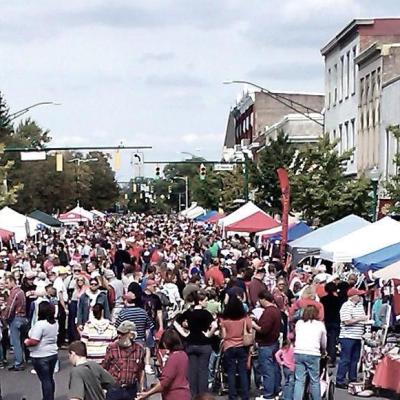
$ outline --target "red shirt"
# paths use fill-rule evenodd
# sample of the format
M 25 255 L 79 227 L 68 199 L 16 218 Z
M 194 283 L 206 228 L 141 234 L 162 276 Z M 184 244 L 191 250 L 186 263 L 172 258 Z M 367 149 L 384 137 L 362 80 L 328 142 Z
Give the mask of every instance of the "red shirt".
M 187 377 L 187 372 L 189 369 L 189 361 L 185 351 L 175 351 L 170 354 L 161 374 L 160 381 L 162 389 L 162 400 L 191 400 L 191 394 Z
M 209 278 L 212 278 L 216 287 L 222 287 L 224 284 L 224 276 L 222 272 L 219 268 L 219 266 L 212 266 L 205 274 L 206 282 L 207 282 Z

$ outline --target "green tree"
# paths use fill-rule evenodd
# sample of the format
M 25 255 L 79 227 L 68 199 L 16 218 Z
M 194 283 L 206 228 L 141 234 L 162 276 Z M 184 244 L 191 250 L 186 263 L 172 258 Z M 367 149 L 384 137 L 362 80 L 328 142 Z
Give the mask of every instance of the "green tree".
M 245 185 L 243 170 L 243 165 L 238 165 L 240 166 L 235 166 L 233 171 L 225 171 L 217 174 L 220 176 L 222 187 L 220 199 L 220 205 L 225 212 L 229 212 L 233 211 L 239 207 L 240 203 L 235 202 L 234 200 L 243 199 L 244 191 L 244 183 Z
M 292 170 L 290 169 L 291 196 L 292 210 L 301 213 L 303 219 L 312 224 L 323 225 L 333 222 L 349 214 L 353 213 L 367 218 L 371 209 L 370 181 L 364 177 L 349 177 L 345 175 L 346 167 L 351 158 L 353 150 L 339 154 L 337 147 L 338 141 L 331 142 L 328 135 L 324 135 L 316 145 L 306 147 L 299 151 Z
M 258 166 L 250 165 L 250 183 L 257 189 L 256 196 L 256 203 L 262 208 L 272 214 L 281 213 L 281 192 L 276 170 L 282 168 L 290 169 L 296 153 L 296 147 L 289 141 L 288 136 L 283 131 L 279 131 L 276 139 L 269 142 L 260 153 Z

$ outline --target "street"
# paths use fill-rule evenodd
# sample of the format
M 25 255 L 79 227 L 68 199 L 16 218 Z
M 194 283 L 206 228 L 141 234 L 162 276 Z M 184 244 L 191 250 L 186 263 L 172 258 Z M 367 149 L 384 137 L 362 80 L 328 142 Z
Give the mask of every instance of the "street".
M 9 372 L 6 370 L 1 370 L 0 374 L 1 378 L 2 395 L 4 400 L 20 400 L 24 399 L 29 400 L 42 400 L 40 386 L 38 378 L 34 374 L 30 373 L 31 369 L 31 365 L 23 372 Z M 61 354 L 61 368 L 60 372 L 56 374 L 56 400 L 67 400 L 67 395 L 70 365 L 69 367 L 65 350 Z M 343 390 L 337 390 L 336 392 L 335 399 L 342 400 L 349 400 L 355 398 Z M 371 400 L 386 399 L 394 397 L 370 397 Z M 158 400 L 162 398 L 159 396 L 153 396 L 150 400 Z M 218 400 L 227 399 L 227 395 L 222 397 L 217 397 Z

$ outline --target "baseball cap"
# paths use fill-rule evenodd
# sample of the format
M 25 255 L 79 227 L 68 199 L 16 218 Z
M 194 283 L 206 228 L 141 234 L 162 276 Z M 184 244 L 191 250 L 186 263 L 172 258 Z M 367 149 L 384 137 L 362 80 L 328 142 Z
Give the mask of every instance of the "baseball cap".
M 361 296 L 365 294 L 367 292 L 364 290 L 360 290 L 355 288 L 351 288 L 347 291 L 347 295 L 348 297 L 357 296 L 355 295 Z
M 111 279 L 115 277 L 115 273 L 112 270 L 108 269 L 106 271 L 105 269 L 104 275 L 106 279 Z
M 120 333 L 124 334 L 132 332 L 132 333 L 136 333 L 136 326 L 134 322 L 127 320 L 126 320 L 122 322 L 117 329 L 117 332 Z

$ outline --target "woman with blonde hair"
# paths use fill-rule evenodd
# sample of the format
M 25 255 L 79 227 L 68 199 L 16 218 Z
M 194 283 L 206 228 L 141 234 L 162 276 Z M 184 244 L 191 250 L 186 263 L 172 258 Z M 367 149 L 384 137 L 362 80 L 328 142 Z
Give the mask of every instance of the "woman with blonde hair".
M 320 302 L 316 300 L 316 296 L 314 288 L 310 285 L 304 288 L 300 296 L 300 299 L 295 302 L 292 306 L 289 311 L 289 320 L 294 323 L 301 318 L 304 309 L 308 306 L 313 306 L 317 309 L 318 313 L 317 319 L 320 321 L 324 321 L 324 310 L 323 306 Z

